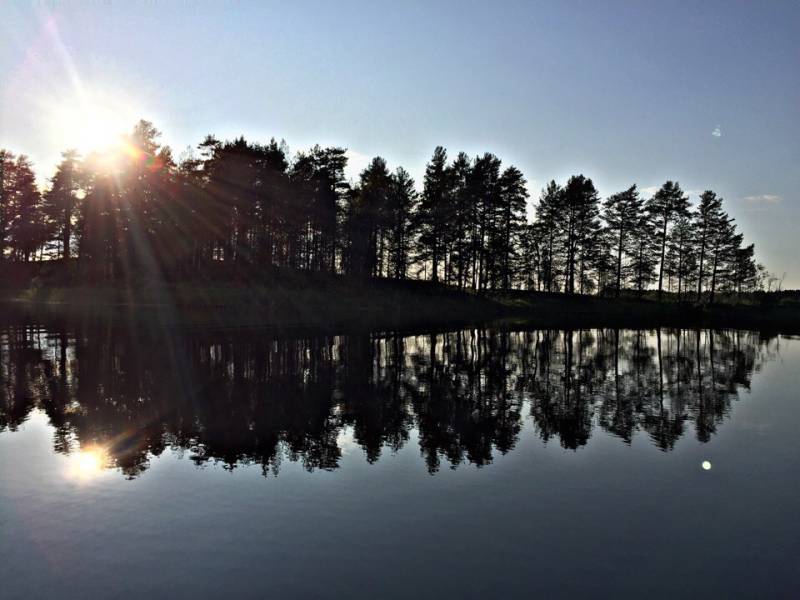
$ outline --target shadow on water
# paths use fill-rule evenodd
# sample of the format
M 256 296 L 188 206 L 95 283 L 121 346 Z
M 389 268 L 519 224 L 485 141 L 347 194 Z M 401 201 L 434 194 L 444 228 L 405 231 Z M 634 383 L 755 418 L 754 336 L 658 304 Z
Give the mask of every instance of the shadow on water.
M 44 412 L 55 429 L 54 451 L 67 454 L 87 447 L 102 446 L 110 457 L 106 465 L 133 479 L 148 469 L 149 459 L 168 450 L 183 452 L 198 464 L 217 462 L 231 470 L 242 464 L 260 464 L 265 475 L 278 474 L 282 460 L 299 461 L 307 470 L 338 468 L 342 454 L 342 435 L 349 430 L 369 462 L 407 445 L 414 431 L 428 472 L 465 463 L 484 465 L 515 448 L 527 418 L 541 439 L 575 451 L 588 444 L 598 428 L 630 444 L 636 432 L 644 432 L 655 446 L 667 452 L 686 434 L 708 442 L 725 419 L 742 388 L 748 389 L 753 373 L 778 353 L 778 338 L 753 332 L 668 329 L 634 330 L 605 329 L 512 331 L 501 327 L 419 335 L 380 334 L 283 336 L 224 332 L 156 335 L 97 322 L 78 325 L 11 325 L 0 329 L 0 431 L 17 429 L 36 408 Z

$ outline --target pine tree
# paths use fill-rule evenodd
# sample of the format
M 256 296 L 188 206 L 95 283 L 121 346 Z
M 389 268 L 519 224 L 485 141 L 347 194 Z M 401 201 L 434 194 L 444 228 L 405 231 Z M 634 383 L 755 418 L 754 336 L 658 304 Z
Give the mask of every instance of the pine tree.
M 546 188 L 542 190 L 535 212 L 536 216 L 535 225 L 536 239 L 540 240 L 541 251 L 540 284 L 542 289 L 550 292 L 557 291 L 557 279 L 559 268 L 556 257 L 560 252 L 558 228 L 560 224 L 560 218 L 563 201 L 563 189 L 555 181 L 551 181 Z
M 569 179 L 561 197 L 562 201 L 558 217 L 565 248 L 566 293 L 575 294 L 575 279 L 579 279 L 582 293 L 585 283 L 585 272 L 596 249 L 596 235 L 599 228 L 599 197 L 592 181 L 580 174 Z
M 11 201 L 13 194 L 15 163 L 15 155 L 9 151 L 4 149 L 0 149 L 0 264 L 5 260 L 8 237 L 8 229 L 11 218 Z
M 451 257 L 449 261 L 457 287 L 462 290 L 467 284 L 472 262 L 472 236 L 476 226 L 476 209 L 473 197 L 470 193 L 469 183 L 472 171 L 472 162 L 466 153 L 460 152 L 449 168 L 450 180 L 450 195 L 452 205 L 448 236 L 450 240 Z
M 489 152 L 475 159 L 471 170 L 468 184 L 471 203 L 474 205 L 474 224 L 471 247 L 473 288 L 483 290 L 488 289 L 493 278 L 494 267 L 493 262 L 494 256 L 489 253 L 489 244 L 495 225 L 499 200 L 500 159 Z
M 365 259 L 365 272 L 374 277 L 385 276 L 387 240 L 387 234 L 392 224 L 392 216 L 389 207 L 390 198 L 394 185 L 385 160 L 381 157 L 375 157 L 364 171 L 360 174 L 360 206 L 361 216 L 368 231 L 368 241 Z
M 669 230 L 674 220 L 688 212 L 689 202 L 677 182 L 667 181 L 646 203 L 646 209 L 650 214 L 660 251 L 658 282 L 658 299 L 662 297 L 665 260 Z
M 754 244 L 736 249 L 733 259 L 731 279 L 733 288 L 738 294 L 744 291 L 751 291 L 756 288 L 758 279 L 758 266 L 755 261 L 755 257 Z
M 446 150 L 442 146 L 437 146 L 426 168 L 424 179 L 424 187 L 417 215 L 417 223 L 419 234 L 420 259 L 431 262 L 431 281 L 439 282 L 440 265 L 443 258 L 443 238 L 446 228 L 446 220 L 448 196 L 450 192 Z
M 503 290 L 508 290 L 513 282 L 519 250 L 519 238 L 526 221 L 525 213 L 528 194 L 526 187 L 526 181 L 520 170 L 515 167 L 511 166 L 504 170 L 498 182 L 499 188 L 495 239 L 494 250 L 497 255 L 495 262 L 498 266 L 498 276 Z
M 520 247 L 521 257 L 519 271 L 519 275 L 525 288 L 529 290 L 540 290 L 542 282 L 543 244 L 545 239 L 541 234 L 542 230 L 537 223 L 528 223 L 523 226 L 520 235 Z
M 396 279 L 406 279 L 413 239 L 412 220 L 417 200 L 417 194 L 414 188 L 414 180 L 404 168 L 398 167 L 392 175 L 392 183 L 388 199 L 388 244 L 389 260 L 388 275 Z
M 35 182 L 35 176 L 29 159 L 24 155 L 19 155 L 14 163 L 11 191 L 8 204 L 10 211 L 11 217 L 8 227 L 9 241 L 12 251 L 12 255 L 17 260 L 28 262 L 32 256 L 44 243 L 46 236 L 44 216 L 40 193 Z
M 62 159 L 51 181 L 51 185 L 44 197 L 44 211 L 51 226 L 52 232 L 59 241 L 61 246 L 61 257 L 66 260 L 70 260 L 73 238 L 73 223 L 78 213 L 78 204 L 82 186 L 80 164 L 77 151 L 69 150 L 62 154 Z
M 641 296 L 644 291 L 656 278 L 656 266 L 658 262 L 658 247 L 655 234 L 655 227 L 648 211 L 641 211 L 633 231 L 633 242 L 631 246 L 631 257 L 630 268 L 634 286 Z
M 702 295 L 703 285 L 708 269 L 708 261 L 709 249 L 714 245 L 716 233 L 720 227 L 724 218 L 721 204 L 722 200 L 713 191 L 707 190 L 700 197 L 700 202 L 693 215 L 694 247 L 693 251 L 697 258 L 698 263 L 697 278 L 697 297 L 699 302 Z
M 713 304 L 718 288 L 724 286 L 730 272 L 731 266 L 735 259 L 735 254 L 742 242 L 742 236 L 736 233 L 735 221 L 723 211 L 720 217 L 711 233 L 708 249 L 710 267 L 710 276 L 711 280 L 709 300 Z
M 306 268 L 323 271 L 335 272 L 338 231 L 343 196 L 348 187 L 344 172 L 347 161 L 346 150 L 338 147 L 322 148 L 318 144 L 307 153 L 299 153 L 292 166 L 290 176 L 296 187 L 291 192 L 281 182 L 281 174 L 280 165 L 275 158 L 269 160 L 265 165 L 269 179 L 273 180 L 271 195 L 275 197 L 265 208 L 278 204 L 281 197 L 286 201 L 294 194 L 303 198 L 300 204 L 304 205 L 307 218 L 305 232 Z M 275 223 L 272 228 L 280 228 L 280 223 Z M 275 155 L 275 149 L 270 149 L 271 155 Z
M 687 213 L 677 218 L 673 227 L 668 241 L 666 262 L 670 267 L 671 274 L 677 277 L 677 292 L 678 300 L 681 300 L 689 281 L 696 269 L 696 262 L 692 244 L 693 234 L 692 221 Z
M 636 184 L 626 190 L 610 196 L 604 203 L 604 218 L 613 256 L 613 264 L 612 269 L 615 279 L 615 293 L 618 298 L 625 283 L 623 257 L 636 247 L 634 236 L 642 215 L 643 202 L 638 193 Z

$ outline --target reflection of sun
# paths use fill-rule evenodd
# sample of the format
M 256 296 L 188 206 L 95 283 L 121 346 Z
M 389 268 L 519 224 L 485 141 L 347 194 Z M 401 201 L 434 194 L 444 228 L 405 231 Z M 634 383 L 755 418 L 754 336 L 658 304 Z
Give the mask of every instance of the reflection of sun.
M 82 481 L 90 480 L 98 476 L 108 464 L 108 456 L 106 451 L 102 448 L 97 446 L 87 448 L 79 450 L 70 455 L 70 461 L 67 473 L 70 478 Z

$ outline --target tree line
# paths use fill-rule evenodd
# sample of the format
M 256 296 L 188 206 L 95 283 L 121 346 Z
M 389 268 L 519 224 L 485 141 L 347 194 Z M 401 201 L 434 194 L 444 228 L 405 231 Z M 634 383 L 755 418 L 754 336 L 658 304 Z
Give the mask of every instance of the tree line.
M 211 136 L 176 160 L 169 147 L 159 144 L 160 132 L 148 121 L 140 121 L 116 152 L 80 157 L 76 151 L 67 151 L 44 192 L 38 188 L 30 159 L 0 149 L 0 261 L 26 262 L 59 259 L 91 280 L 117 279 L 138 272 L 158 273 L 168 278 L 195 273 L 214 263 L 248 270 L 281 267 L 364 277 L 426 279 L 455 287 L 480 291 L 522 289 L 553 292 L 619 295 L 625 290 L 671 292 L 685 299 L 713 298 L 720 291 L 746 292 L 764 288 L 774 280 L 755 259 L 754 244 L 746 244 L 718 195 L 708 189 L 694 207 L 677 182 L 667 181 L 649 199 L 634 185 L 602 200 L 591 179 L 577 174 L 564 183 L 548 182 L 529 216 L 527 182 L 522 172 L 489 152 L 472 158 L 462 151 L 451 159 L 444 147 L 437 147 L 425 169 L 421 190 L 405 168 L 389 169 L 384 158 L 376 156 L 353 182 L 345 177 L 346 149 L 316 146 L 291 156 L 285 142 L 253 143 L 241 137 L 223 142 Z

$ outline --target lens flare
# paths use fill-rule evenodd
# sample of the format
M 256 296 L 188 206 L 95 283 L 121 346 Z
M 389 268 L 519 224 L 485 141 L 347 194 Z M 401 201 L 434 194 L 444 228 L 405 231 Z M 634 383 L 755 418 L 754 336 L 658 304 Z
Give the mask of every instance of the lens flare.
M 113 97 L 106 93 L 84 91 L 71 97 L 61 99 L 47 108 L 50 136 L 54 144 L 65 148 L 72 147 L 85 155 L 93 152 L 104 153 L 118 150 L 124 136 L 129 132 L 140 117 L 128 102 Z

